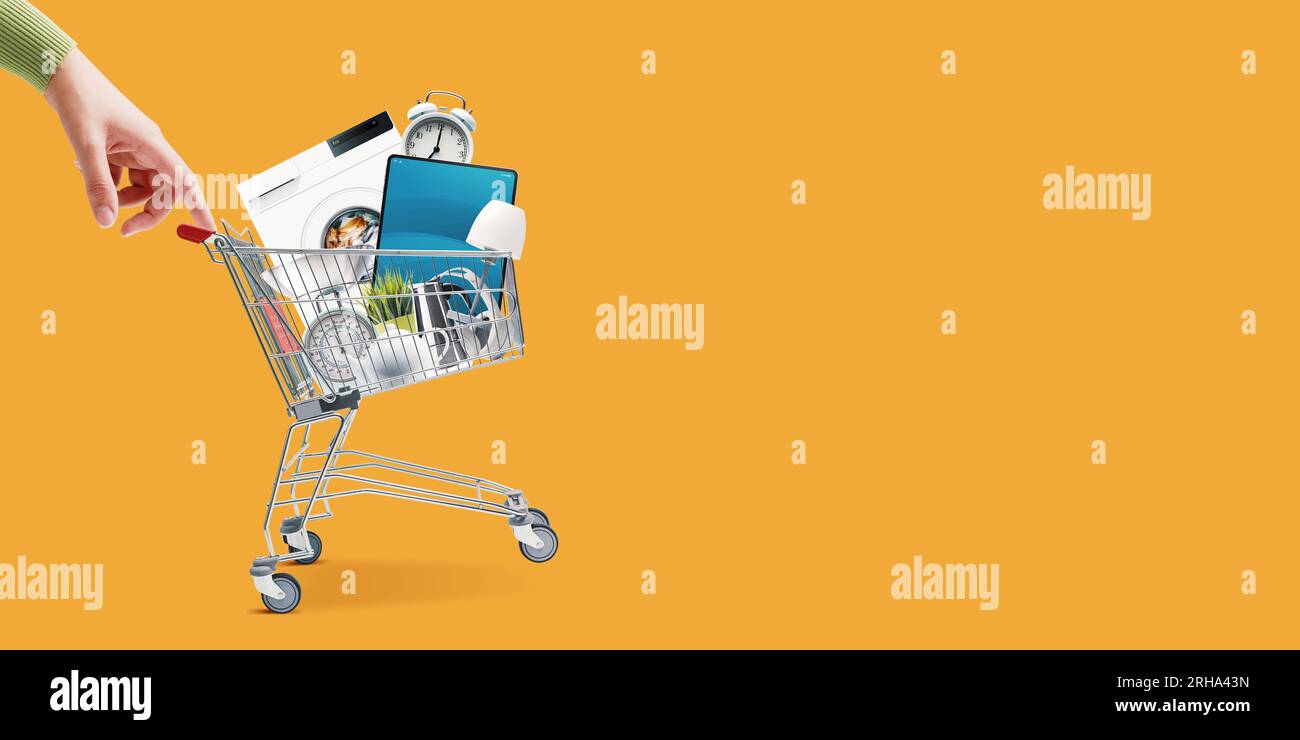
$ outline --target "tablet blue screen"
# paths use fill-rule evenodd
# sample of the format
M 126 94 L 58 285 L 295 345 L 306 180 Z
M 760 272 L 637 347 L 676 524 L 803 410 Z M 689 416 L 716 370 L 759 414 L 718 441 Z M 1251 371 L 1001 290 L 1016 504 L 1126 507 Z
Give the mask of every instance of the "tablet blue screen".
M 384 256 L 384 250 L 476 250 L 465 241 L 473 222 L 484 205 L 493 199 L 514 203 L 517 180 L 516 172 L 508 170 L 394 156 L 389 159 L 381 215 L 378 242 L 379 255 L 374 270 L 375 275 L 394 270 L 410 276 L 413 282 L 426 282 L 446 269 L 473 264 L 477 260 L 439 259 L 404 259 L 399 256 Z M 499 287 L 500 264 L 488 276 L 488 287 Z

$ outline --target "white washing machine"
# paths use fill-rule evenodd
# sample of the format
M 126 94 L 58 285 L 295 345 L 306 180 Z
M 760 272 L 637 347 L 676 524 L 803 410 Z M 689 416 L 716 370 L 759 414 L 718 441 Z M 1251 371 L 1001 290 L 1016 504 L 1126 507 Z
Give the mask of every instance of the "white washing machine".
M 388 155 L 402 153 L 402 139 L 387 112 L 370 118 L 239 184 L 238 192 L 264 246 L 271 248 L 314 248 L 376 250 Z M 285 295 L 294 300 L 303 322 L 305 340 L 309 350 L 316 323 L 338 313 L 341 307 L 355 311 L 359 303 L 347 299 L 361 297 L 354 284 L 340 291 L 327 286 L 313 286 L 309 295 Z M 296 290 L 292 276 L 330 274 L 341 271 L 297 264 L 292 255 L 271 255 L 272 265 L 264 277 L 279 290 Z M 374 257 L 340 264 L 357 264 L 347 281 L 368 277 L 374 263 Z M 362 314 L 355 323 L 370 326 Z
M 374 248 L 377 238 L 380 212 L 388 155 L 402 153 L 402 139 L 387 112 L 368 119 L 280 164 L 250 178 L 239 185 L 238 191 L 264 246 L 271 248 Z

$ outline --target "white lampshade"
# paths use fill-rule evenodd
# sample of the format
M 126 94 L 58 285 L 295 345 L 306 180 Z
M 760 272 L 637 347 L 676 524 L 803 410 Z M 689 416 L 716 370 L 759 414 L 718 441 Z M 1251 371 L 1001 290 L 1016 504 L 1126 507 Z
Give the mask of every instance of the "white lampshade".
M 498 200 L 491 200 L 482 209 L 472 225 L 466 240 L 470 245 L 484 250 L 510 252 L 516 260 L 521 257 L 526 235 L 526 224 L 525 211 L 511 204 Z

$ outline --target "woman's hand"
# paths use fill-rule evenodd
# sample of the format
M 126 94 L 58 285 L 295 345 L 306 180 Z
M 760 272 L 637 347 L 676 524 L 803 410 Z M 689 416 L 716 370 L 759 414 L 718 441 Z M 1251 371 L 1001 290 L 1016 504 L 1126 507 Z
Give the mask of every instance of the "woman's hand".
M 198 226 L 210 229 L 216 227 L 206 206 L 198 180 L 163 136 L 160 128 L 119 92 L 78 49 L 73 49 L 65 58 L 52 78 L 44 94 L 47 101 L 56 112 L 75 153 L 84 181 L 87 198 L 95 220 L 103 229 L 113 226 L 120 209 L 144 204 L 143 210 L 122 223 L 121 235 L 129 236 L 152 228 L 161 222 L 172 208 L 182 205 L 189 210 Z M 117 189 L 123 169 L 128 169 L 128 186 Z

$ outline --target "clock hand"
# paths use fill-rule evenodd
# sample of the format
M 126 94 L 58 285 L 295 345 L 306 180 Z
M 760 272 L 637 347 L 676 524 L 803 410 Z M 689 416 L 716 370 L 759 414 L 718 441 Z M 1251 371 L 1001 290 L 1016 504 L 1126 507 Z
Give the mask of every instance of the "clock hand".
M 438 137 L 435 143 L 435 146 L 428 158 L 432 160 L 432 157 L 440 152 L 440 144 L 441 138 L 443 131 L 443 124 L 440 122 L 439 127 Z

